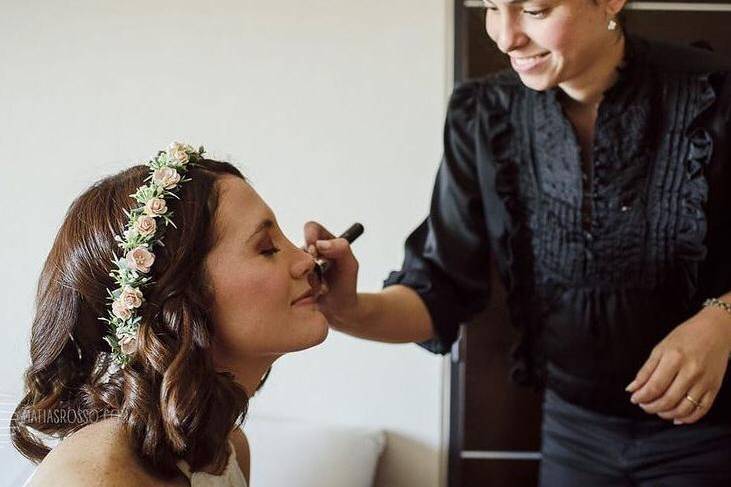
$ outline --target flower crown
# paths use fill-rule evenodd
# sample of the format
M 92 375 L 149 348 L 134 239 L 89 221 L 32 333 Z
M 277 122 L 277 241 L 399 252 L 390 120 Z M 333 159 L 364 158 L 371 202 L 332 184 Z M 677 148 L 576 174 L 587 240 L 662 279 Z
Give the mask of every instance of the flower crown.
M 155 259 L 153 248 L 158 245 L 163 246 L 162 238 L 168 225 L 177 228 L 171 219 L 173 212 L 168 210 L 166 198 L 180 199 L 177 193 L 181 184 L 191 180 L 185 177 L 188 165 L 194 165 L 197 160 L 201 159 L 205 151 L 202 146 L 197 150 L 186 144 L 174 142 L 165 150 L 160 152 L 145 164 L 150 168 L 150 174 L 145 180 L 146 184 L 140 187 L 130 197 L 134 198 L 140 206 L 130 211 L 124 210 L 129 220 L 122 235 L 115 236 L 118 246 L 124 250 L 125 255 L 111 260 L 115 267 L 109 275 L 113 277 L 118 287 L 114 291 L 107 289 L 109 303 L 108 317 L 98 318 L 108 324 L 109 334 L 103 337 L 111 348 L 113 360 L 121 369 L 126 366 L 137 349 L 137 334 L 142 317 L 137 315 L 139 309 L 145 301 L 142 289 L 154 284 L 148 276 Z M 165 226 L 157 225 L 160 219 L 164 220 Z

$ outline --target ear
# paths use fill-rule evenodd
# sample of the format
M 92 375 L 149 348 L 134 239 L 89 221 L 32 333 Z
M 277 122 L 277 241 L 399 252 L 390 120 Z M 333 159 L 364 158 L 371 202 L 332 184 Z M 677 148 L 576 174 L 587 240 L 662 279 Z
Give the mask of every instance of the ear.
M 628 0 L 606 0 L 605 6 L 605 10 L 608 16 L 615 17 L 624 7 L 627 1 Z

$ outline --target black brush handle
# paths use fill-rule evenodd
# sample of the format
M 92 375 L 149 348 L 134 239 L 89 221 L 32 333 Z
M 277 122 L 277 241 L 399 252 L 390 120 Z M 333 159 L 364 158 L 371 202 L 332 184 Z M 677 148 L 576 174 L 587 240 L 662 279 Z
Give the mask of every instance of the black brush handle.
M 353 243 L 357 238 L 363 234 L 364 228 L 362 224 L 358 223 L 354 223 L 344 232 L 337 238 L 345 238 L 349 243 Z M 329 260 L 319 258 L 314 261 L 316 262 L 315 271 L 320 279 L 322 279 L 330 264 Z
M 354 223 L 354 224 L 341 234 L 338 238 L 342 238 L 346 239 L 349 243 L 353 243 L 357 238 L 363 234 L 364 228 L 362 224 L 358 223 Z

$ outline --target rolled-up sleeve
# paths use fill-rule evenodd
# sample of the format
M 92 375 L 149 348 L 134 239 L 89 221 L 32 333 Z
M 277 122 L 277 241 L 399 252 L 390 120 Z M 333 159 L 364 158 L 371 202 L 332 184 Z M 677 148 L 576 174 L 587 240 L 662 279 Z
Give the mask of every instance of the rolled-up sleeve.
M 475 146 L 477 125 L 476 114 L 476 83 L 466 83 L 455 88 L 449 102 L 444 131 L 444 153 L 435 181 L 429 215 L 406 240 L 404 261 L 401 270 L 392 272 L 384 282 L 384 287 L 400 284 L 414 289 L 424 302 L 430 314 L 434 328 L 434 339 L 419 344 L 434 353 L 448 353 L 459 332 L 459 326 L 485 307 L 489 294 L 489 264 L 490 252 L 476 166 L 476 153 Z

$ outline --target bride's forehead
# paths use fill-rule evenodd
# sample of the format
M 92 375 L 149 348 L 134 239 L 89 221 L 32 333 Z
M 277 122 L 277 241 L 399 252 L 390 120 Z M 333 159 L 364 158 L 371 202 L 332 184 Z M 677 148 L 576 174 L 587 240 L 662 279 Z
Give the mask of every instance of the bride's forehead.
M 266 220 L 271 220 L 275 225 L 275 219 L 273 213 L 269 207 L 254 189 L 243 179 L 232 177 L 225 177 L 218 181 L 219 187 L 218 207 L 216 211 L 215 220 L 216 230 L 219 236 L 235 236 L 240 239 L 243 234 L 250 234 L 254 232 L 258 224 Z
M 224 210 L 240 212 L 246 208 L 258 208 L 267 205 L 248 182 L 240 178 L 227 176 L 220 178 L 218 182 L 219 198 L 219 207 Z

